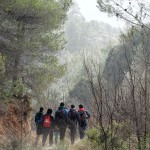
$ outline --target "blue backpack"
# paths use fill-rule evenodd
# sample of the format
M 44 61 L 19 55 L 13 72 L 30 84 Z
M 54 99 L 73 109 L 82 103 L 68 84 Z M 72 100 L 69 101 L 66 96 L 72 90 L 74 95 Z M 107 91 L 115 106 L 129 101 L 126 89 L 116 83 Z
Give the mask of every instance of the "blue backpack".
M 35 121 L 36 125 L 42 124 L 43 122 L 43 115 L 40 113 L 36 113 L 35 117 Z

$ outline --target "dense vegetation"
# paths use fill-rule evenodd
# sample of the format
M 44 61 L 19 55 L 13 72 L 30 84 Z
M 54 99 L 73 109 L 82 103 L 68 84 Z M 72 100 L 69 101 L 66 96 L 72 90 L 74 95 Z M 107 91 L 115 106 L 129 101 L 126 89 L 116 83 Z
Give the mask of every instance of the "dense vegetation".
M 47 88 L 51 82 L 60 77 L 64 74 L 65 70 L 65 66 L 59 64 L 56 54 L 58 51 L 63 49 L 65 42 L 62 28 L 67 16 L 66 14 L 70 5 L 70 1 L 65 0 L 63 1 L 58 1 L 52 0 L 48 1 L 46 0 L 42 1 L 38 0 L 13 0 L 9 1 L 1 0 L 0 3 L 1 14 L 0 18 L 1 22 L 0 29 L 0 41 L 1 71 L 1 76 L 0 80 L 1 88 L 1 99 L 5 98 L 5 95 L 17 94 L 24 92 L 22 91 L 13 91 L 15 86 L 18 90 L 26 90 L 21 88 L 26 88 L 27 91 L 31 90 L 33 95 L 40 100 L 40 97 Z

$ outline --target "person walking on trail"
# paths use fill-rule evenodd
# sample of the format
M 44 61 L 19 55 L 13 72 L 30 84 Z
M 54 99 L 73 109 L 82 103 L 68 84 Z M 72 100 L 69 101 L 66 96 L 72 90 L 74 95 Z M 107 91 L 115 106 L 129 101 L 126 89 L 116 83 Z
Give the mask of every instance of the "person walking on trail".
M 36 130 L 36 134 L 37 134 L 35 142 L 35 146 L 37 146 L 40 136 L 42 135 L 43 127 L 42 122 L 43 124 L 43 114 L 44 108 L 42 107 L 41 106 L 39 112 L 37 112 L 35 116 Z
M 56 112 L 55 115 L 56 127 L 60 128 L 59 129 L 60 135 L 60 139 L 61 141 L 64 140 L 66 130 L 68 123 L 68 110 L 65 108 L 64 103 L 65 102 L 61 102 L 60 105 L 60 106 Z
M 90 113 L 87 111 L 85 109 L 81 103 L 79 106 L 78 114 L 79 112 L 79 131 L 80 139 L 84 139 L 85 135 L 85 131 L 87 128 L 87 119 L 91 118 L 90 117 Z
M 42 146 L 45 146 L 46 141 L 48 136 L 49 136 L 49 145 L 52 146 L 53 144 L 53 134 L 54 124 L 55 120 L 54 122 L 54 117 L 52 115 L 52 109 L 49 108 L 47 111 L 47 112 L 43 117 L 43 133 Z
M 76 110 L 74 105 L 71 105 L 71 108 L 68 113 L 68 119 L 70 131 L 71 139 L 71 144 L 74 144 L 76 136 L 77 126 L 77 124 L 79 120 L 79 114 Z

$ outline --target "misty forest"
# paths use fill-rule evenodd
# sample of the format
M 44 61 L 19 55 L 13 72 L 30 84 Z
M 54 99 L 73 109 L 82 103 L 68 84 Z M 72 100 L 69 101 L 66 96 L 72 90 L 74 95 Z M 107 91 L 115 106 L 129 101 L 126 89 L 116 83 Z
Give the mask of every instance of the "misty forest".
M 0 0 L 0 102 L 0 150 L 150 150 L 150 27 L 149 23 L 150 17 L 150 2 L 146 0 L 97 0 L 95 8 L 101 13 L 105 14 L 110 18 L 116 18 L 117 22 L 122 22 L 122 27 L 113 26 L 106 22 L 95 20 L 87 20 L 81 12 L 78 2 L 74 0 Z M 43 114 L 46 114 L 48 108 L 52 109 L 52 115 L 54 115 L 62 101 L 69 111 L 73 103 L 78 113 L 78 108 L 81 103 L 91 116 L 87 121 L 84 140 L 79 137 L 78 124 L 75 135 L 75 143 L 71 144 L 71 127 L 67 124 L 65 139 L 61 141 L 58 134 L 58 144 L 49 145 L 48 140 L 52 137 L 47 138 L 46 144 L 42 146 L 42 134 L 39 138 L 37 145 L 34 144 L 37 139 L 35 116 L 41 107 L 45 108 Z M 55 126 L 53 131 L 53 141 L 55 141 Z M 84 0 L 86 7 L 86 2 L 91 0 Z

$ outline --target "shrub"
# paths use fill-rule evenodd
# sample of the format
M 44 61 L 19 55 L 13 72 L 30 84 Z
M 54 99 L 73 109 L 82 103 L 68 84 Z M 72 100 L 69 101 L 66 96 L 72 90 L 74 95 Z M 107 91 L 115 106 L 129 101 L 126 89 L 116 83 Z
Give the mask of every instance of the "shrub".
M 87 131 L 87 141 L 90 142 L 91 147 L 92 145 L 92 150 L 105 150 L 105 140 L 106 140 L 104 136 L 100 131 L 100 130 L 94 128 L 92 129 Z M 126 150 L 126 145 L 127 143 L 121 139 L 121 138 L 116 135 L 112 135 L 114 136 L 112 138 L 109 130 L 107 133 L 106 139 L 107 137 L 107 145 L 108 149 L 112 149 L 112 148 L 116 150 Z
M 15 83 L 9 80 L 7 80 L 7 82 L 6 80 L 0 88 L 0 98 L 6 100 L 7 98 L 7 100 L 11 99 L 14 95 L 18 97 L 18 96 L 22 96 L 25 92 L 26 94 L 27 89 L 25 85 L 21 82 L 20 81 L 16 81 Z

